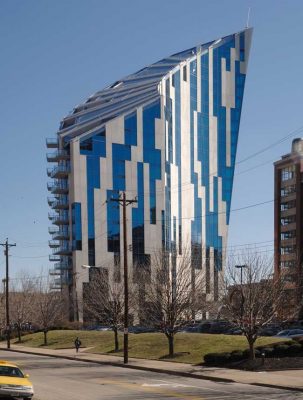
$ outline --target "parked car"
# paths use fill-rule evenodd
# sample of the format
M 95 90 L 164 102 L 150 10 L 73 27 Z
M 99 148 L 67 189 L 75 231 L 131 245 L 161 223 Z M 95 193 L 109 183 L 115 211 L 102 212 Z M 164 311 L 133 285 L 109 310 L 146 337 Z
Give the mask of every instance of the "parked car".
M 216 320 L 214 321 L 205 321 L 198 325 L 198 332 L 203 333 L 211 333 L 218 334 L 225 333 L 234 326 L 229 321 L 221 320 Z
M 22 398 L 25 400 L 31 399 L 34 394 L 33 384 L 29 380 L 29 375 L 24 374 L 17 365 L 6 361 L 0 361 L 0 397 L 11 398 Z
M 232 335 L 241 335 L 243 334 L 242 330 L 238 327 L 233 327 L 229 329 L 225 332 L 225 334 Z
M 195 325 L 189 325 L 182 328 L 179 332 L 184 333 L 196 333 L 200 332 L 198 330 L 198 326 L 197 324 Z
M 128 332 L 131 333 L 137 334 L 144 333 L 150 333 L 158 331 L 155 328 L 142 326 L 132 326 L 128 328 Z
M 276 324 L 268 324 L 259 330 L 259 335 L 262 336 L 274 336 L 278 334 L 282 329 L 282 328 L 280 325 Z
M 289 330 L 285 330 L 281 331 L 275 335 L 275 337 L 284 338 L 288 338 L 303 337 L 303 330 L 301 329 L 287 329 Z

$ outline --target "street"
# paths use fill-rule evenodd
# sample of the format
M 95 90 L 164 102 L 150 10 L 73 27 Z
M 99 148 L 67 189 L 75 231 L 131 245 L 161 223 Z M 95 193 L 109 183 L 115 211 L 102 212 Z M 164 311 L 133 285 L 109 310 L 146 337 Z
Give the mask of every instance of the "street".
M 251 399 L 269 400 L 278 399 L 284 400 L 303 399 L 303 393 L 234 383 L 220 383 L 203 380 L 135 370 L 126 368 L 106 366 L 90 363 L 60 359 L 48 357 L 2 351 L 1 359 L 13 361 L 19 365 L 25 373 L 30 373 L 30 378 L 34 385 L 35 393 L 34 400 L 81 400 L 88 399 L 92 400 L 141 399 L 210 399 L 214 400 Z

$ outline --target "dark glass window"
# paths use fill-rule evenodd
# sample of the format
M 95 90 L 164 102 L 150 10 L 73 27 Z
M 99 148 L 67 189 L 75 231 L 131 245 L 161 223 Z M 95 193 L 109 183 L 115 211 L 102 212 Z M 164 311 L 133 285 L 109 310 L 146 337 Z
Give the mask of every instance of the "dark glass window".
M 72 212 L 72 249 L 75 250 L 82 250 L 82 236 L 81 215 L 81 203 L 73 203 L 71 208 Z
M 186 64 L 183 68 L 183 80 L 186 81 L 187 81 L 187 68 Z
M 295 166 L 293 165 L 286 167 L 281 170 L 281 180 L 284 181 L 289 180 L 294 178 L 295 174 Z
M 281 240 L 285 240 L 295 238 L 296 236 L 296 231 L 294 230 L 290 231 L 282 232 L 281 235 Z

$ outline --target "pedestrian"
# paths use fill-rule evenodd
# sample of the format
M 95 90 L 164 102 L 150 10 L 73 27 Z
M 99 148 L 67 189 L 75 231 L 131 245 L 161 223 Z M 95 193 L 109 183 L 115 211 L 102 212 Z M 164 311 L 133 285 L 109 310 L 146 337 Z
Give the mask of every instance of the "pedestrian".
M 77 354 L 81 345 L 81 342 L 79 338 L 77 337 L 74 342 L 76 350 Z

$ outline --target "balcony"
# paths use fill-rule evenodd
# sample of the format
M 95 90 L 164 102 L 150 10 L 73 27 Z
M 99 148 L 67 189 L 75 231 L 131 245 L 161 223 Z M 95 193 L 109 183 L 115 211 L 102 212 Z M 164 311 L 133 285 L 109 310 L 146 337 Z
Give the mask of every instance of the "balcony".
M 63 285 L 70 285 L 71 283 L 71 279 L 67 276 L 60 276 L 60 278 L 55 278 L 53 283 L 54 289 L 58 288 L 59 290 L 62 286 Z
M 62 160 L 69 160 L 70 157 L 67 151 L 65 150 L 58 150 L 56 151 L 51 153 L 47 153 L 47 161 L 50 162 L 58 162 Z
M 62 243 L 59 248 L 55 249 L 53 249 L 53 255 L 71 255 L 72 253 L 72 249 L 68 242 L 67 244 L 62 245 Z
M 54 226 L 52 226 L 48 228 L 49 235 L 50 234 L 54 234 L 58 232 L 59 232 L 58 228 Z
M 57 231 L 52 234 L 52 240 L 69 240 L 69 231 L 66 227 L 66 229 L 62 229 L 56 230 Z
M 60 246 L 60 242 L 58 241 L 53 240 L 49 240 L 49 247 L 52 248 L 58 248 Z
M 49 256 L 49 261 L 52 262 L 58 262 L 60 261 L 60 257 L 61 256 L 52 254 L 50 255 Z
M 58 148 L 59 142 L 58 144 L 58 139 L 56 138 L 47 138 L 46 140 L 46 144 L 47 148 Z
M 69 223 L 69 217 L 67 212 L 63 213 L 48 213 L 48 217 L 51 222 L 52 220 L 52 223 L 59 226 L 60 225 L 68 225 Z
M 61 275 L 61 272 L 55 269 L 50 269 L 49 271 L 49 275 L 54 276 L 55 275 L 56 276 Z
M 55 198 L 51 205 L 52 208 L 56 210 L 67 210 L 69 207 L 69 202 L 67 196 L 62 196 L 61 198 L 57 199 Z
M 47 201 L 49 206 L 51 207 L 53 203 L 57 200 L 55 197 L 47 197 Z
M 61 164 L 59 165 L 58 165 L 53 168 L 47 168 L 47 175 L 52 178 L 63 178 L 67 177 L 70 172 L 70 165 L 68 164 Z
M 54 264 L 54 269 L 61 271 L 63 270 L 67 270 L 71 268 L 68 264 L 67 262 L 62 261 Z
M 69 190 L 68 182 L 66 181 L 56 181 L 54 182 L 48 182 L 47 185 L 47 189 L 53 194 L 67 194 Z

